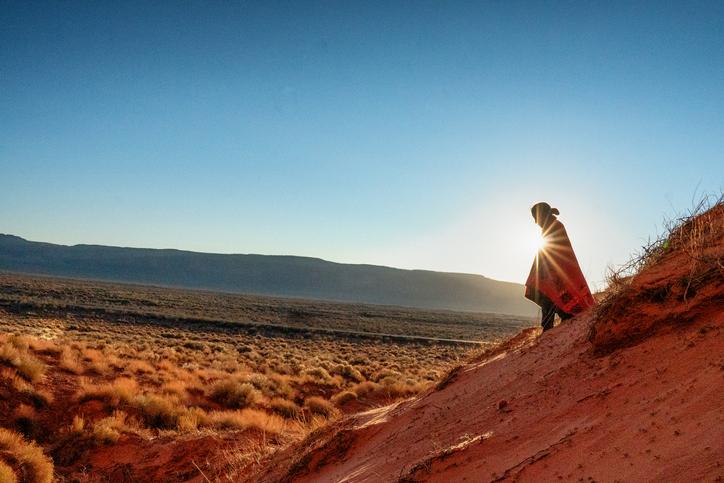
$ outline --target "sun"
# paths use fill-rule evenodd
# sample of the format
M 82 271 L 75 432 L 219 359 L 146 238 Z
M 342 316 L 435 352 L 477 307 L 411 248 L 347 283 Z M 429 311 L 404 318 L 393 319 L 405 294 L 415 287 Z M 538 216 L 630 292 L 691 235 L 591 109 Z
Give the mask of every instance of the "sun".
M 534 248 L 536 252 L 537 252 L 545 248 L 547 241 L 545 237 L 539 232 L 537 232 L 534 236 L 531 242 L 532 244 L 532 248 Z

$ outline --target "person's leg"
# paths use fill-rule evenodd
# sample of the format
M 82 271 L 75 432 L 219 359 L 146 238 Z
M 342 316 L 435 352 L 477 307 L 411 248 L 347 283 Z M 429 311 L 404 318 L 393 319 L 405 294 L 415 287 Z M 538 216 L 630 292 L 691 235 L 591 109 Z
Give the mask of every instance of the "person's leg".
M 542 314 L 541 324 L 544 332 L 554 327 L 554 320 L 556 312 L 556 306 L 548 299 L 544 297 L 541 297 L 540 303 Z

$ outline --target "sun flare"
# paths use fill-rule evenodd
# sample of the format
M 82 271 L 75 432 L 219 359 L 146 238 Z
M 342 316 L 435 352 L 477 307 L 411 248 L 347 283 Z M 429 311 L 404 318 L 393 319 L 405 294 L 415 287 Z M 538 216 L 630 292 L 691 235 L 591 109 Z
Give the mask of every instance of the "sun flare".
M 546 238 L 540 233 L 536 233 L 532 241 L 533 247 L 534 248 L 536 252 L 542 250 L 546 245 Z

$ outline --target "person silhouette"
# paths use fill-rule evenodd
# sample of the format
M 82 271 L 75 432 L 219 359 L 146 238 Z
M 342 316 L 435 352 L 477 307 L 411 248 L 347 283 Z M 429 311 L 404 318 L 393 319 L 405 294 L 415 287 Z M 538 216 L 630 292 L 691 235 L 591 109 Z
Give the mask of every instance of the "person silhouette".
M 557 208 L 552 208 L 548 203 L 538 202 L 530 210 L 536 223 L 541 227 L 544 242 L 537 254 L 525 285 L 526 286 L 525 297 L 531 300 L 541 307 L 541 324 L 544 332 L 554 327 L 554 315 L 558 314 L 561 320 L 566 320 L 594 305 L 594 300 L 576 257 L 564 226 L 557 218 L 560 213 Z

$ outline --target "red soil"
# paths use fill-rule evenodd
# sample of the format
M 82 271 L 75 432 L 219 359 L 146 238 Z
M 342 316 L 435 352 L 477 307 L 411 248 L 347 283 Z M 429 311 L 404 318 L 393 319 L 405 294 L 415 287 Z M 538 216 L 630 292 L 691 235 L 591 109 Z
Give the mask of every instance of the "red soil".
M 683 250 L 673 250 L 634 278 L 618 303 L 573 319 L 544 334 L 531 328 L 497 349 L 451 373 L 437 388 L 403 402 L 351 416 L 312 434 L 307 440 L 276 455 L 259 474 L 248 476 L 248 481 L 348 482 L 479 481 L 720 481 L 724 475 L 724 337 L 724 278 L 722 270 L 724 208 L 714 210 L 714 244 L 704 250 L 715 263 L 696 272 L 696 290 L 688 290 L 682 281 L 692 274 L 692 263 Z

